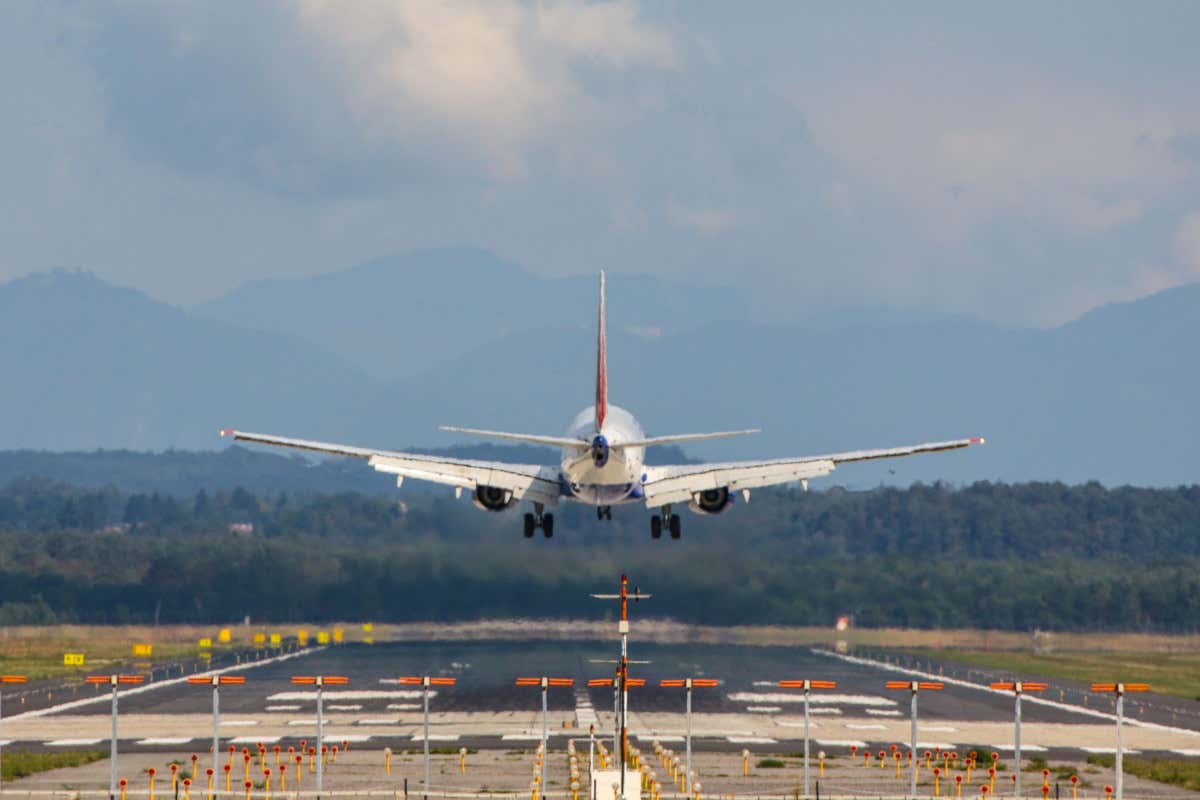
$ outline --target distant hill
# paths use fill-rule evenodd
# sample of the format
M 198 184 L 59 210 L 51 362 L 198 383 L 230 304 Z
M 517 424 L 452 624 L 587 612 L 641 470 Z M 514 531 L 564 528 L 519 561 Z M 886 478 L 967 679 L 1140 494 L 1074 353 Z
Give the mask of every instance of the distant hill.
M 384 447 L 440 447 L 467 442 L 436 431 L 440 423 L 559 434 L 574 413 L 591 402 L 593 370 L 595 280 L 544 280 L 476 251 L 445 251 L 395 258 L 314 279 L 256 284 L 197 310 L 178 309 L 80 272 L 35 275 L 0 286 L 0 357 L 6 382 L 0 396 L 0 449 L 220 449 L 220 425 Z M 1010 329 L 958 317 L 887 311 L 829 312 L 773 327 L 750 318 L 738 293 L 614 276 L 610 282 L 609 370 L 612 402 L 631 408 L 651 434 L 760 426 L 764 434 L 689 447 L 691 455 L 726 459 L 818 453 L 982 434 L 990 445 L 973 451 L 843 468 L 825 482 L 859 488 L 885 481 L 1002 479 L 1173 485 L 1200 481 L 1200 428 L 1194 420 L 1200 389 L 1193 344 L 1200 340 L 1200 284 L 1180 287 L 1138 301 L 1103 307 L 1051 331 Z

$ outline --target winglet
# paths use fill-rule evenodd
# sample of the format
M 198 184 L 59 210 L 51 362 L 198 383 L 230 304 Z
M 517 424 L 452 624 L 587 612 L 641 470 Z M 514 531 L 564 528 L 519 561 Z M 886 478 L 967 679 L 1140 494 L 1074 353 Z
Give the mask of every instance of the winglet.
M 595 407 L 595 428 L 598 433 L 602 428 L 606 417 L 607 407 L 606 335 L 605 282 L 605 273 L 601 270 L 600 277 L 600 284 L 597 351 L 597 363 Z
M 236 434 L 236 430 L 231 428 L 224 428 L 220 430 L 220 437 L 233 436 Z
M 972 437 L 968 439 L 968 443 L 972 445 L 979 444 L 981 445 L 986 444 L 986 439 L 983 437 Z

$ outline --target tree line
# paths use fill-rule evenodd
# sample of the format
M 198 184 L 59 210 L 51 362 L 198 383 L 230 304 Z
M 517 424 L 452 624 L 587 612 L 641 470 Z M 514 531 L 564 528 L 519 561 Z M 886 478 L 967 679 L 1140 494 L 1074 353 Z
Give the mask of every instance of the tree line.
M 616 508 L 612 522 L 598 522 L 590 507 L 560 505 L 555 539 L 523 540 L 517 512 L 487 514 L 448 493 L 386 496 L 358 493 L 203 491 L 188 496 L 77 487 L 28 477 L 0 489 L 0 624 L 66 622 L 225 622 L 250 617 L 272 621 L 469 619 L 499 616 L 590 617 L 598 611 L 587 595 L 625 571 L 656 593 L 652 614 L 707 624 L 761 623 L 826 625 L 847 612 L 861 625 L 962 626 L 995 628 L 1192 630 L 1200 614 L 1200 486 L 1160 489 L 1043 483 L 882 488 L 866 492 L 777 490 L 756 491 L 751 500 L 712 518 L 686 514 L 683 541 L 650 540 L 644 507 Z

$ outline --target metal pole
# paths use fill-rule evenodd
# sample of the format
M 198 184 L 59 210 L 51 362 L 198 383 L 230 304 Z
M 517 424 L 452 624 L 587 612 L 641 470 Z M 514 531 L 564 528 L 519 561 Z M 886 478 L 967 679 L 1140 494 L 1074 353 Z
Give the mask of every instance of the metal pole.
M 218 766 L 218 756 L 220 747 L 219 736 L 219 691 L 218 684 L 219 678 L 214 677 L 212 704 L 213 710 L 213 732 L 212 765 L 214 779 L 219 773 Z
M 1118 684 L 1117 688 L 1116 711 L 1116 752 L 1115 757 L 1116 779 L 1116 800 L 1122 800 L 1123 790 L 1123 751 L 1122 736 L 1123 700 L 1123 684 Z
M 423 796 L 428 799 L 430 780 L 429 722 L 429 689 L 430 683 L 429 676 L 423 676 L 423 726 L 424 736 L 423 757 L 424 761 L 423 770 L 424 781 Z
M 594 760 L 595 742 L 595 724 L 589 726 L 589 800 L 595 800 Z
M 112 728 L 110 750 L 110 800 L 115 797 L 117 784 L 118 734 L 118 711 L 117 676 L 110 676 L 112 691 L 111 705 L 112 715 Z
M 809 769 L 810 741 L 809 715 L 810 709 L 810 685 L 808 680 L 805 680 L 804 695 L 804 763 L 803 767 L 804 789 L 804 797 L 810 796 L 810 773 Z
M 544 755 L 548 754 L 548 724 L 547 720 L 548 704 L 547 698 L 548 692 L 548 678 L 542 677 L 542 740 Z
M 687 692 L 686 693 L 686 768 L 688 779 L 690 781 L 691 771 L 691 733 L 692 711 L 692 679 L 686 679 Z
M 1017 682 L 1015 694 L 1015 713 L 1014 746 L 1015 768 L 1014 773 L 1016 777 L 1015 788 L 1015 797 L 1019 798 L 1022 796 L 1021 791 L 1021 687 Z
M 918 761 L 917 749 L 918 735 L 918 691 L 913 689 L 911 699 L 911 756 L 912 766 L 910 778 L 910 798 L 915 798 L 916 794 Z
M 3 787 L 2 780 L 2 754 L 3 740 L 0 740 L 0 790 L 1 792 Z M 0 692 L 0 722 L 3 718 L 2 713 L 2 692 Z
M 317 750 L 316 754 L 317 762 L 317 796 L 319 800 L 323 791 L 323 764 L 324 760 L 323 731 L 323 676 L 317 676 L 316 681 L 317 737 Z
M 613 753 L 614 759 L 618 758 L 620 753 L 618 741 L 620 732 L 620 678 L 618 669 L 618 675 L 614 682 L 614 723 L 613 746 Z

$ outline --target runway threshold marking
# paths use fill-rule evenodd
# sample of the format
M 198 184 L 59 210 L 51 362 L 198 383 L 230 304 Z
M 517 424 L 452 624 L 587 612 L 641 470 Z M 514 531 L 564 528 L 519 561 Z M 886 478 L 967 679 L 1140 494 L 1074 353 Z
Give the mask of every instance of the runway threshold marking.
M 149 746 L 158 745 L 181 745 L 186 744 L 192 741 L 194 737 L 153 737 L 138 740 L 134 743 L 137 745 Z
M 752 736 L 726 736 L 725 738 L 728 742 L 736 744 L 776 744 L 779 742 L 775 739 L 770 737 Z
M 312 655 L 327 649 L 327 647 L 318 647 L 307 650 L 284 654 L 254 662 L 248 662 L 217 669 L 152 682 L 117 692 L 118 699 L 185 683 L 191 678 L 226 674 L 278 663 L 301 656 Z M 92 697 L 75 700 L 41 709 L 32 710 L 5 717 L 8 721 L 40 717 L 97 703 L 111 701 L 112 693 L 104 692 Z
M 1048 749 L 1044 746 L 1022 743 L 1022 751 L 1043 752 Z M 1015 751 L 1015 745 L 1010 743 L 1011 744 L 994 744 L 990 746 L 995 750 Z
M 833 652 L 817 648 L 809 648 L 812 653 L 844 661 L 848 663 L 872 667 L 883 671 L 909 675 L 1010 698 L 1012 693 L 1006 690 L 993 690 L 989 686 L 918 670 L 901 667 L 872 659 Z M 1105 720 L 1115 722 L 1115 715 L 1059 701 L 1054 701 L 1031 694 L 1022 694 L 1022 701 L 1027 704 L 1031 703 Z M 1200 731 L 1161 724 L 1137 719 L 1126 716 L 1122 719 L 1125 724 L 1156 730 L 1195 737 L 1200 736 Z
M 283 737 L 279 736 L 243 736 L 231 738 L 227 741 L 231 744 L 251 744 L 259 742 L 268 743 L 272 744 L 277 742 Z
M 430 734 L 428 738 L 429 742 L 440 741 L 448 742 L 459 741 L 460 735 L 456 734 Z M 411 741 L 417 742 L 426 740 L 422 734 L 415 734 L 411 736 Z
M 64 739 L 58 739 L 45 742 L 46 746 L 65 747 L 91 746 L 98 744 L 102 741 L 100 738 L 66 738 Z

